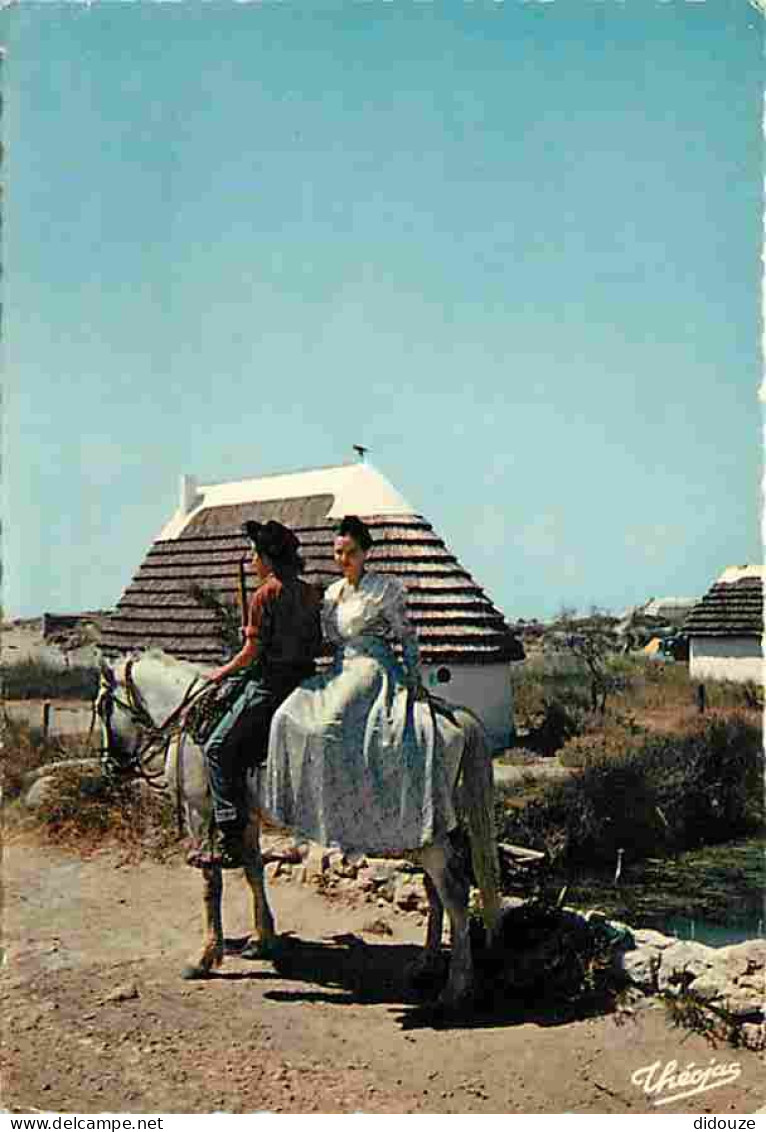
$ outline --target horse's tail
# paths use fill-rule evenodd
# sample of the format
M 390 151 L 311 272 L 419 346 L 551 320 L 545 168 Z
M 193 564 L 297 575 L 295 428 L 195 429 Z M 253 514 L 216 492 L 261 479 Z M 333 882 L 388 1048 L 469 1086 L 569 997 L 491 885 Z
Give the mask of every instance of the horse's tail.
M 476 882 L 480 892 L 483 919 L 490 939 L 496 925 L 500 909 L 500 884 L 494 813 L 494 791 L 491 753 L 485 730 L 478 718 L 469 711 L 461 711 L 461 724 L 466 739 L 462 762 L 463 804 L 468 827 L 472 862 Z

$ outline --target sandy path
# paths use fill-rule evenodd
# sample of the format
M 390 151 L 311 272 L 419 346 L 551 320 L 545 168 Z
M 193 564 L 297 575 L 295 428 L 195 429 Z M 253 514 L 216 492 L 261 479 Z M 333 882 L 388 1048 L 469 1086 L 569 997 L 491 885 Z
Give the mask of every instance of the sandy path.
M 196 952 L 201 916 L 198 875 L 179 863 L 124 866 L 113 852 L 86 859 L 18 842 L 6 848 L 4 937 L 8 958 L 3 977 L 3 1104 L 13 1111 L 205 1112 L 210 1111 L 498 1113 L 583 1111 L 600 1112 L 753 1112 L 766 1102 L 766 1078 L 762 1059 L 748 1052 L 710 1049 L 701 1039 L 669 1029 L 662 1010 L 644 1010 L 621 1026 L 610 1016 L 558 1023 L 554 1017 L 514 1017 L 442 1030 L 418 1022 L 416 1002 L 405 990 L 402 971 L 424 931 L 414 917 L 366 906 L 351 908 L 332 903 L 302 884 L 276 882 L 271 891 L 279 927 L 297 938 L 279 972 L 268 962 L 247 962 L 230 955 L 218 977 L 199 984 L 180 981 L 179 970 Z M 656 1060 L 707 1065 L 714 1059 L 741 1065 L 738 1081 L 684 1102 L 655 1110 L 631 1080 L 632 1071 Z M 225 905 L 226 938 L 242 938 L 249 926 L 249 894 L 237 875 L 228 877 Z M 381 915 L 390 923 L 392 936 L 363 933 L 363 926 Z M 114 989 L 133 984 L 139 996 L 118 1002 L 104 1001 Z

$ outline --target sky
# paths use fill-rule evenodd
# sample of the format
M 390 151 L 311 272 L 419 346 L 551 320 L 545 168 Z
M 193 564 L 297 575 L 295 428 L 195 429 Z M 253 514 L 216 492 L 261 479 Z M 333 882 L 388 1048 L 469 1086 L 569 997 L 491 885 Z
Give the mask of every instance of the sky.
M 727 565 L 761 561 L 761 324 L 764 19 L 747 0 L 275 1 L 22 3 L 0 12 L 4 59 L 3 607 L 6 618 L 112 607 L 177 504 L 180 473 L 213 482 L 344 463 L 365 443 L 374 464 L 429 521 L 508 617 L 552 617 L 561 607 L 621 609 L 654 596 L 701 596 Z

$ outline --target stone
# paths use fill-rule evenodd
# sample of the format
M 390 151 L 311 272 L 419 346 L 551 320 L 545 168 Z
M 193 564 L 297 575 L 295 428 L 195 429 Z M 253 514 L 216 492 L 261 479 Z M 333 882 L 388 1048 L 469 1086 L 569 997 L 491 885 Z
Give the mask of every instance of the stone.
M 404 910 L 416 910 L 423 906 L 427 906 L 428 902 L 423 880 L 420 876 L 408 875 L 400 875 L 396 881 L 393 896 L 393 902 L 400 908 Z
M 714 949 L 693 941 L 678 941 L 662 951 L 657 981 L 659 991 L 663 991 L 675 986 L 685 986 L 714 966 L 716 954 Z
M 394 877 L 396 870 L 393 864 L 386 862 L 371 862 L 365 872 L 365 879 L 371 881 L 374 886 L 384 885 Z
M 725 968 L 730 978 L 739 980 L 745 977 L 755 975 L 760 972 L 763 979 L 766 974 L 766 940 L 760 939 L 753 939 L 737 944 L 717 949 L 716 956 L 716 962 Z M 766 980 L 763 987 L 766 993 Z
M 308 883 L 317 883 L 324 876 L 328 862 L 327 860 L 328 854 L 319 847 L 312 845 L 304 861 L 303 869 L 305 869 L 305 881 Z
M 104 1003 L 118 1003 L 139 998 L 139 992 L 135 982 L 130 982 L 117 987 L 107 994 L 103 1000 Z
M 51 801 L 55 798 L 57 790 L 53 777 L 48 777 L 42 777 L 35 781 L 27 791 L 23 798 L 24 804 L 28 809 L 35 809 Z
M 343 878 L 353 879 L 356 878 L 358 871 L 358 866 L 347 858 L 345 854 L 339 850 L 331 850 L 328 856 L 328 869 L 334 874 Z
M 395 878 L 393 877 L 383 885 L 376 888 L 375 893 L 378 897 L 389 903 L 393 903 L 395 898 L 396 884 Z
M 634 929 L 630 929 L 637 946 L 649 945 L 656 948 L 661 949 L 668 947 L 677 942 L 673 937 L 669 937 L 655 930 L 646 928 L 638 928 Z
M 620 950 L 615 955 L 615 963 L 617 968 L 628 980 L 631 984 L 650 994 L 655 992 L 657 988 L 657 974 L 660 964 L 660 953 L 658 949 L 647 947 L 641 947 L 633 950 Z
M 743 1023 L 741 1027 L 741 1035 L 746 1048 L 756 1051 L 761 1051 L 766 1049 L 766 1023 L 762 1022 L 760 1023 Z
M 740 987 L 735 987 L 724 990 L 723 1003 L 728 1012 L 738 1018 L 747 1018 L 757 1022 L 763 1019 L 765 1002 L 763 990 L 756 992 Z
M 300 846 L 295 843 L 291 838 L 280 835 L 264 835 L 261 840 L 261 850 L 264 863 L 280 861 L 292 864 L 300 864 L 303 857 Z

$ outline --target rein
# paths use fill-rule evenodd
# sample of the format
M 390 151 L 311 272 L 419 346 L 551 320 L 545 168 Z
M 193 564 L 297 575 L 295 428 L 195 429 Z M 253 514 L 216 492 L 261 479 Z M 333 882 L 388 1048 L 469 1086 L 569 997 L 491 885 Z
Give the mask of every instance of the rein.
M 185 723 L 178 718 L 203 689 L 195 688 L 201 678 L 195 676 L 179 704 L 161 724 L 156 724 L 133 677 L 134 659 L 128 659 L 125 668 L 125 700 L 115 694 L 114 684 L 103 686 L 93 706 L 92 728 L 96 715 L 100 717 L 104 728 L 106 741 L 102 749 L 102 761 L 108 761 L 111 735 L 110 720 L 114 708 L 118 707 L 126 713 L 140 730 L 146 733 L 145 737 L 137 742 L 129 763 L 120 767 L 121 772 L 140 778 L 155 789 L 163 789 L 162 784 L 158 780 L 164 777 L 164 767 L 158 771 L 149 771 L 148 764 L 163 747 L 166 760 L 171 741 L 177 736 L 179 763 L 182 756 Z

